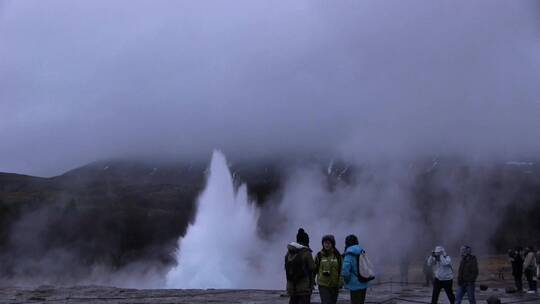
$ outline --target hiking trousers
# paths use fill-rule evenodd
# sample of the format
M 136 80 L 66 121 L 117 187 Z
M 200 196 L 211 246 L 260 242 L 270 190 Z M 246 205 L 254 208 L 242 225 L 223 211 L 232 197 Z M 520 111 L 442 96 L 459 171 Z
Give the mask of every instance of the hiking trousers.
M 339 292 L 339 288 L 337 287 L 334 288 L 325 286 L 320 286 L 318 287 L 321 300 L 321 304 L 336 304 L 337 302 Z
M 525 275 L 528 282 L 529 287 L 529 291 L 537 291 L 537 282 L 534 277 L 535 275 L 534 271 L 528 269 L 526 270 L 525 271 Z
M 366 293 L 366 289 L 361 289 L 359 290 L 351 290 L 350 292 L 350 296 L 351 304 L 363 304 L 365 303 Z
M 437 304 L 439 296 L 441 289 L 444 289 L 449 300 L 451 304 L 455 304 L 455 297 L 453 291 L 453 280 L 446 280 L 442 281 L 437 279 L 438 278 L 434 278 L 433 287 L 432 299 L 431 304 Z
M 523 289 L 522 277 L 521 275 L 519 276 L 514 276 L 514 280 L 515 282 L 516 288 L 518 291 L 522 291 Z
M 432 285 L 433 279 L 433 275 L 428 273 L 426 273 L 425 276 L 425 286 L 429 286 L 428 287 Z
M 475 295 L 475 283 L 473 282 L 466 282 L 468 283 L 464 283 L 458 287 L 456 299 L 456 304 L 461 304 L 463 298 L 465 294 L 466 293 L 468 297 L 469 301 L 470 304 L 476 304 Z
M 310 304 L 311 302 L 311 295 L 298 295 L 294 296 L 290 296 L 289 304 Z

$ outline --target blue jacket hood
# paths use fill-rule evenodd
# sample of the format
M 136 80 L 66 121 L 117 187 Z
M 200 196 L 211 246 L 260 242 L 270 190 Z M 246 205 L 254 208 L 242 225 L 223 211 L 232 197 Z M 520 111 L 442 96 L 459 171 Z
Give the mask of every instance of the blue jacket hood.
M 358 245 L 354 245 L 349 247 L 348 247 L 345 252 L 345 254 L 349 254 L 358 256 L 362 253 L 363 249 Z

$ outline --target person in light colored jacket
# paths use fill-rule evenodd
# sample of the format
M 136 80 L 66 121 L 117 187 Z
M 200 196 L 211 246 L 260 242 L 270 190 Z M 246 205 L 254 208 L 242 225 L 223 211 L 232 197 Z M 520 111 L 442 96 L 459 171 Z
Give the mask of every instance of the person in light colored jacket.
M 528 293 L 537 293 L 537 265 L 536 254 L 533 247 L 527 247 L 525 250 L 525 257 L 523 265 L 524 273 L 527 279 L 529 287 Z
M 455 304 L 455 296 L 453 290 L 453 283 L 454 273 L 451 264 L 451 258 L 446 253 L 442 246 L 437 246 L 430 257 L 429 257 L 427 262 L 429 266 L 432 266 L 434 270 L 434 279 L 433 286 L 432 299 L 431 303 L 434 304 L 438 303 L 438 300 L 441 289 L 444 289 L 451 304 Z

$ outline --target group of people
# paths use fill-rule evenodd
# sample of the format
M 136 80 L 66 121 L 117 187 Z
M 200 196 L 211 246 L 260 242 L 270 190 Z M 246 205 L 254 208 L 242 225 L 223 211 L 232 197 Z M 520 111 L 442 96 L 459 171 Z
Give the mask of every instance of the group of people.
M 426 277 L 426 286 L 433 283 L 432 304 L 437 303 L 440 291 L 444 289 L 450 302 L 460 304 L 465 294 L 468 294 L 469 303 L 476 303 L 475 296 L 475 283 L 478 276 L 478 263 L 476 258 L 472 253 L 471 247 L 467 246 L 461 247 L 461 260 L 458 273 L 458 286 L 457 297 L 452 291 L 454 274 L 451 264 L 451 259 L 446 253 L 442 246 L 437 246 L 428 258 L 424 264 L 424 273 Z M 522 247 L 517 247 L 508 251 L 512 268 L 512 274 L 514 277 L 517 291 L 523 291 L 522 277 L 525 275 L 529 285 L 528 293 L 537 293 L 537 280 L 540 275 L 540 269 L 537 261 L 540 257 L 540 251 L 536 253 L 533 247 L 527 247 L 524 251 Z
M 432 300 L 431 301 L 432 304 L 438 303 L 439 294 L 443 288 L 451 304 L 455 303 L 460 304 L 466 293 L 470 304 L 476 304 L 475 293 L 475 286 L 479 271 L 476 257 L 472 254 L 472 250 L 470 246 L 462 246 L 460 250 L 461 256 L 461 260 L 459 266 L 457 280 L 458 286 L 457 295 L 454 295 L 453 288 L 454 272 L 451 259 L 446 253 L 445 249 L 441 246 L 437 246 L 428 257 L 424 266 L 424 271 L 426 275 L 426 284 L 433 282 Z
M 336 242 L 333 235 L 326 235 L 321 238 L 322 249 L 313 257 L 309 244 L 309 235 L 300 227 L 296 237 L 296 241 L 288 244 L 285 259 L 285 269 L 287 281 L 287 292 L 290 298 L 289 303 L 294 304 L 310 303 L 313 289 L 317 284 L 322 304 L 337 304 L 339 289 L 343 287 L 349 289 L 351 304 L 361 304 L 365 303 L 366 291 L 368 286 L 367 281 L 374 279 L 364 277 L 360 269 L 362 262 L 361 256 L 366 254 L 363 248 L 359 245 L 358 238 L 352 234 L 346 237 L 344 255 L 340 253 L 336 247 Z
M 321 303 L 326 304 L 336 304 L 340 288 L 344 287 L 350 290 L 350 300 L 352 304 L 364 303 L 369 280 L 373 278 L 366 278 L 361 272 L 362 257 L 365 253 L 364 249 L 359 245 L 358 238 L 354 235 L 347 236 L 345 240 L 345 248 L 343 256 L 337 249 L 334 235 L 324 235 L 321 241 L 322 249 L 313 257 L 309 244 L 309 235 L 300 227 L 296 237 L 296 242 L 289 243 L 287 253 L 285 257 L 285 269 L 287 281 L 287 292 L 290 298 L 289 303 L 294 304 L 310 303 L 312 293 L 314 286 L 318 286 Z M 451 259 L 442 246 L 437 246 L 429 256 L 425 264 L 433 279 L 432 304 L 437 303 L 441 290 L 445 291 L 450 302 L 460 304 L 466 293 L 470 303 L 475 304 L 475 285 L 478 275 L 478 263 L 469 246 L 461 246 L 461 258 L 457 278 L 458 285 L 457 296 L 454 295 L 453 288 L 454 272 Z
M 538 260 L 540 257 L 540 251 L 536 252 L 533 247 L 527 247 L 524 249 L 521 247 L 517 247 L 509 250 L 508 253 L 512 267 L 512 274 L 514 278 L 517 291 L 519 292 L 523 291 L 523 286 L 522 279 L 524 275 L 528 283 L 528 293 L 537 293 L 537 281 L 540 276 L 540 270 L 538 266 Z
M 296 241 L 288 244 L 285 259 L 285 269 L 287 281 L 287 292 L 290 298 L 289 303 L 294 304 L 310 303 L 314 286 L 318 286 L 319 293 L 322 304 L 337 304 L 339 289 L 344 287 L 350 291 L 350 299 L 352 304 L 364 304 L 368 283 L 373 277 L 366 277 L 364 267 L 365 250 L 359 245 L 357 236 L 351 234 L 346 237 L 344 254 L 340 253 L 336 247 L 336 242 L 333 235 L 324 235 L 321 241 L 322 249 L 313 257 L 309 242 L 309 235 L 300 227 L 296 237 Z M 464 245 L 460 250 L 461 258 L 457 274 L 457 292 L 454 296 L 453 285 L 455 275 L 451 259 L 442 246 L 436 246 L 424 263 L 424 272 L 426 276 L 426 285 L 433 284 L 431 304 L 438 303 L 440 291 L 444 290 L 451 304 L 461 304 L 466 293 L 470 304 L 476 304 L 475 293 L 476 282 L 479 272 L 477 259 L 472 253 L 472 247 Z M 536 293 L 539 273 L 538 260 L 540 252 L 536 253 L 533 247 L 522 248 L 518 247 L 508 252 L 512 266 L 512 273 L 514 277 L 517 290 L 523 291 L 522 276 L 525 275 L 529 285 L 529 293 Z

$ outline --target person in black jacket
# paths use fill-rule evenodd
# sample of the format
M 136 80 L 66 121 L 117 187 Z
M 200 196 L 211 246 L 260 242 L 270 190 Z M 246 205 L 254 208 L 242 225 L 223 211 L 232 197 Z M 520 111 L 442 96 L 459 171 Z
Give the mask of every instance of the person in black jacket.
M 288 244 L 284 262 L 287 284 L 287 293 L 290 297 L 289 304 L 307 304 L 311 303 L 311 296 L 313 288 L 313 282 L 315 266 L 312 255 L 312 251 L 309 247 L 309 235 L 301 228 L 300 228 L 296 237 L 296 242 Z
M 515 283 L 517 291 L 521 292 L 523 289 L 522 276 L 523 278 L 523 264 L 524 260 L 522 256 L 522 248 L 520 247 L 516 247 L 516 248 L 509 250 L 508 254 L 509 256 L 512 268 L 512 275 L 514 278 Z
M 469 303 L 476 304 L 475 295 L 475 283 L 478 276 L 478 265 L 476 257 L 472 253 L 471 247 L 467 246 L 461 246 L 461 254 L 462 258 L 459 266 L 458 277 L 458 287 L 456 299 L 456 304 L 460 304 L 466 292 L 468 296 Z

